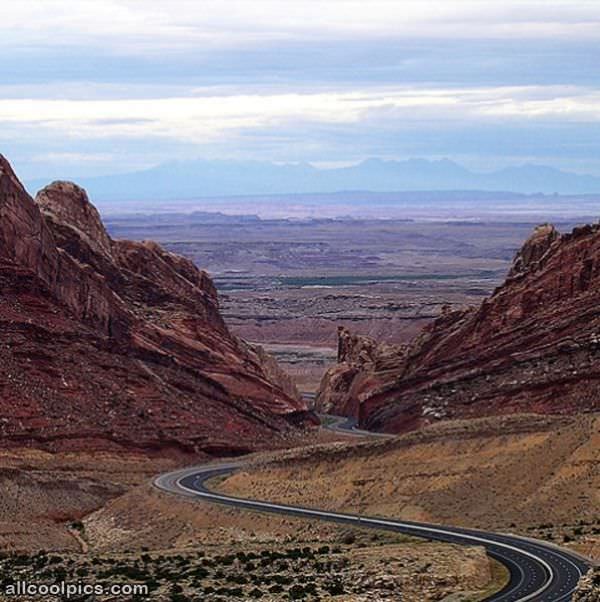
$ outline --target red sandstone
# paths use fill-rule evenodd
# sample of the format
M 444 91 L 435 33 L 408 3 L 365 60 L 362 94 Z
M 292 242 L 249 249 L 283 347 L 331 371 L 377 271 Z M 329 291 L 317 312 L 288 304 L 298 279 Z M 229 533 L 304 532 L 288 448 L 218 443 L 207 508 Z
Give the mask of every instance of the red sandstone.
M 0 446 L 30 445 L 49 449 L 127 449 L 222 453 L 239 453 L 280 443 L 300 424 L 311 422 L 305 406 L 273 360 L 230 334 L 220 315 L 216 291 L 209 276 L 186 259 L 168 252 L 153 242 L 112 241 L 83 189 L 71 183 L 55 182 L 41 191 L 34 202 L 19 182 L 7 161 L 0 155 L 0 352 Z
M 356 416 L 363 427 L 393 432 L 402 432 L 442 420 L 524 412 L 547 414 L 567 414 L 600 409 L 600 226 L 583 226 L 561 236 L 551 225 L 539 226 L 517 255 L 507 280 L 480 307 L 461 312 L 446 312 L 428 326 L 406 347 L 390 348 L 352 335 L 343 329 L 340 333 L 341 349 L 338 364 L 323 378 L 317 401 L 323 410 Z

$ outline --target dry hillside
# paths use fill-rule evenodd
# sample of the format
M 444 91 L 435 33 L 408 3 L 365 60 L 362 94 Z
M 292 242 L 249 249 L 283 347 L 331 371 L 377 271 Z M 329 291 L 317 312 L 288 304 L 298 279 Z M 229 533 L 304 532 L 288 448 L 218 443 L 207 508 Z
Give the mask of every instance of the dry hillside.
M 226 492 L 289 503 L 303 503 L 322 508 L 337 509 L 423 521 L 514 531 L 553 539 L 559 543 L 574 541 L 587 554 L 598 554 L 598 536 L 600 524 L 600 419 L 597 415 L 581 417 L 546 417 L 524 415 L 451 422 L 389 440 L 350 445 L 341 444 L 290 454 L 282 460 L 234 475 L 221 485 Z

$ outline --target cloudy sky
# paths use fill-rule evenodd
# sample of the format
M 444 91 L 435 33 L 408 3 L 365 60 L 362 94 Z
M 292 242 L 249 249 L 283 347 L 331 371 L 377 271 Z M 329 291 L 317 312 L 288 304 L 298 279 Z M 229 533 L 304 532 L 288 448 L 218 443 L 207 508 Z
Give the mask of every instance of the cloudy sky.
M 19 0 L 3 13 L 0 22 L 0 150 L 13 162 L 23 177 L 70 177 L 128 171 L 170 160 L 193 158 L 250 158 L 283 162 L 307 161 L 319 165 L 348 164 L 366 158 L 448 157 L 477 170 L 534 162 L 600 176 L 600 1 L 508 0 L 114 0 Z

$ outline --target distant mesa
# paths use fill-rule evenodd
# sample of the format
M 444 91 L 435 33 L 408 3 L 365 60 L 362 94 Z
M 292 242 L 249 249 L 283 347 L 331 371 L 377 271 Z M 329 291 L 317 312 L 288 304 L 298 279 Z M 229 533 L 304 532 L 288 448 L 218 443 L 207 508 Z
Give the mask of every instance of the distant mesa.
M 82 188 L 70 182 L 54 182 L 40 191 L 35 201 L 28 195 L 4 157 L 0 156 L 0 322 L 2 330 L 2 360 L 0 364 L 0 446 L 33 446 L 51 450 L 82 449 L 123 449 L 180 453 L 235 454 L 282 444 L 300 428 L 315 422 L 294 387 L 272 358 L 232 335 L 221 318 L 216 291 L 210 277 L 185 258 L 166 251 L 158 243 L 114 240 L 108 235 L 98 213 Z
M 340 329 L 338 363 L 323 377 L 316 403 L 320 410 L 357 417 L 361 427 L 390 432 L 403 432 L 441 421 L 517 413 L 570 414 L 600 410 L 600 225 L 577 226 L 571 233 L 560 235 L 552 225 L 538 226 L 516 255 L 506 282 L 478 307 L 462 311 L 445 311 L 406 346 L 392 348 Z

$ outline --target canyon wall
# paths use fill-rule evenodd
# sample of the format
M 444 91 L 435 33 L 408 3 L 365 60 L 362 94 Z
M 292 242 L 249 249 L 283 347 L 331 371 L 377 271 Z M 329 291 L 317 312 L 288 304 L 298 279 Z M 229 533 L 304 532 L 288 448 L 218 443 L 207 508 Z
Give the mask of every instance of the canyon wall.
M 230 334 L 219 312 L 217 294 L 210 277 L 185 258 L 169 253 L 156 243 L 112 240 L 84 190 L 72 183 L 56 182 L 40 191 L 34 201 L 20 183 L 7 161 L 0 155 L 0 445 L 7 447 L 22 445 L 54 449 L 105 449 L 172 450 L 194 453 L 237 453 L 282 444 L 300 427 L 314 422 L 290 381 L 277 368 L 273 361 Z
M 354 337 L 344 329 L 340 333 L 340 345 L 345 349 L 337 364 L 324 377 L 317 398 L 317 406 L 324 411 L 356 416 L 363 427 L 390 432 L 406 431 L 442 420 L 514 413 L 569 414 L 600 409 L 600 225 L 585 225 L 561 236 L 551 224 L 538 227 L 516 256 L 505 283 L 478 307 L 462 311 L 445 311 L 406 346 L 393 348 L 364 341 L 364 337 Z

